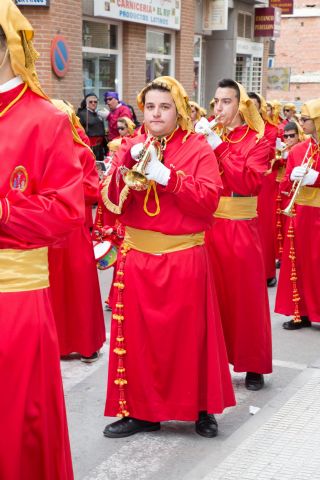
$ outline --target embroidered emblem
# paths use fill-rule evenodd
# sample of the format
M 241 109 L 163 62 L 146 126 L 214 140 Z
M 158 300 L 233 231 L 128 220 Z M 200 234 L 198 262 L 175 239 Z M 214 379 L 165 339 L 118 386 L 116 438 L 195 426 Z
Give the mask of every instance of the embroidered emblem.
M 10 185 L 11 189 L 16 190 L 20 190 L 21 192 L 25 191 L 28 185 L 28 174 L 26 168 L 22 166 L 17 166 L 12 173 L 10 179 Z

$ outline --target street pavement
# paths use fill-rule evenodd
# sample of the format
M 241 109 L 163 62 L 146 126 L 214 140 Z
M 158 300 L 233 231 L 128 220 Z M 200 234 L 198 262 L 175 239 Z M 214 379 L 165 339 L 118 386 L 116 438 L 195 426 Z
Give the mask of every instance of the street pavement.
M 273 347 L 273 374 L 265 376 L 265 386 L 260 392 L 250 392 L 245 389 L 244 382 L 245 374 L 232 373 L 237 402 L 237 406 L 226 410 L 223 414 L 216 416 L 219 426 L 219 436 L 213 439 L 207 439 L 195 434 L 193 422 L 164 422 L 160 432 L 138 434 L 124 439 L 109 439 L 104 437 L 102 432 L 106 424 L 115 420 L 103 416 L 106 389 L 108 358 L 110 313 L 105 312 L 108 333 L 107 342 L 98 361 L 90 365 L 81 363 L 78 357 L 61 362 L 75 475 L 75 480 L 269 480 L 320 480 L 320 326 L 314 324 L 311 328 L 294 331 L 286 331 L 281 327 L 285 317 L 272 313 Z M 106 297 L 111 280 L 112 271 L 99 272 L 102 297 Z M 270 288 L 269 293 L 271 311 L 273 311 L 276 288 Z

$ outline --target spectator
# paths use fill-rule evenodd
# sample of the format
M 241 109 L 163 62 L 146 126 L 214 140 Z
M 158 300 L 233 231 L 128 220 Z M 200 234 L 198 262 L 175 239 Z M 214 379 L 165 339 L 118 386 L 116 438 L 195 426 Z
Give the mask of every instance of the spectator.
M 81 103 L 80 107 L 78 110 L 77 114 L 79 117 L 81 124 L 85 130 L 90 142 L 90 146 L 95 156 L 97 161 L 103 161 L 106 149 L 105 132 L 104 122 L 100 117 L 97 112 L 98 100 L 97 96 L 93 93 L 88 93 L 85 97 Z

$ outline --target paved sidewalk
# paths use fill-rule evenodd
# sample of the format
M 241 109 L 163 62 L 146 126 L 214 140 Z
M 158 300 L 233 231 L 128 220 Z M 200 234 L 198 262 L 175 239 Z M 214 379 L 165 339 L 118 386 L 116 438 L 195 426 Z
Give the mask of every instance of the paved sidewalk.
M 302 373 L 295 386 L 297 390 L 290 398 L 271 418 L 248 437 L 228 456 L 203 479 L 206 480 L 313 480 L 320 479 L 320 371 L 317 364 L 314 368 L 309 368 Z

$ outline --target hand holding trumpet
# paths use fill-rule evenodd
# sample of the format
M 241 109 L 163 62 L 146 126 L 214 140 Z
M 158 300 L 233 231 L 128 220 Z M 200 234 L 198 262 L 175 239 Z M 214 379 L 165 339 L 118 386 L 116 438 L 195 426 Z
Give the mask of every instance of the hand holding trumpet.
M 144 173 L 148 180 L 153 180 L 162 185 L 165 186 L 167 185 L 170 177 L 170 169 L 165 166 L 158 158 L 157 150 L 151 143 L 148 147 L 148 152 L 150 157 L 146 165 L 145 171 Z M 141 155 L 145 148 L 145 143 L 138 143 L 133 146 L 130 151 L 132 158 L 137 162 L 141 161 Z
M 318 178 L 319 172 L 311 168 L 310 167 L 309 169 L 307 164 L 306 164 L 294 167 L 291 173 L 290 178 L 291 181 L 301 181 L 301 186 L 312 185 L 316 182 L 317 178 Z
M 195 132 L 203 135 L 206 137 L 207 141 L 213 150 L 219 146 L 222 142 L 221 138 L 211 129 L 217 124 L 217 118 L 210 122 L 204 117 L 203 117 L 196 123 L 195 128 Z

